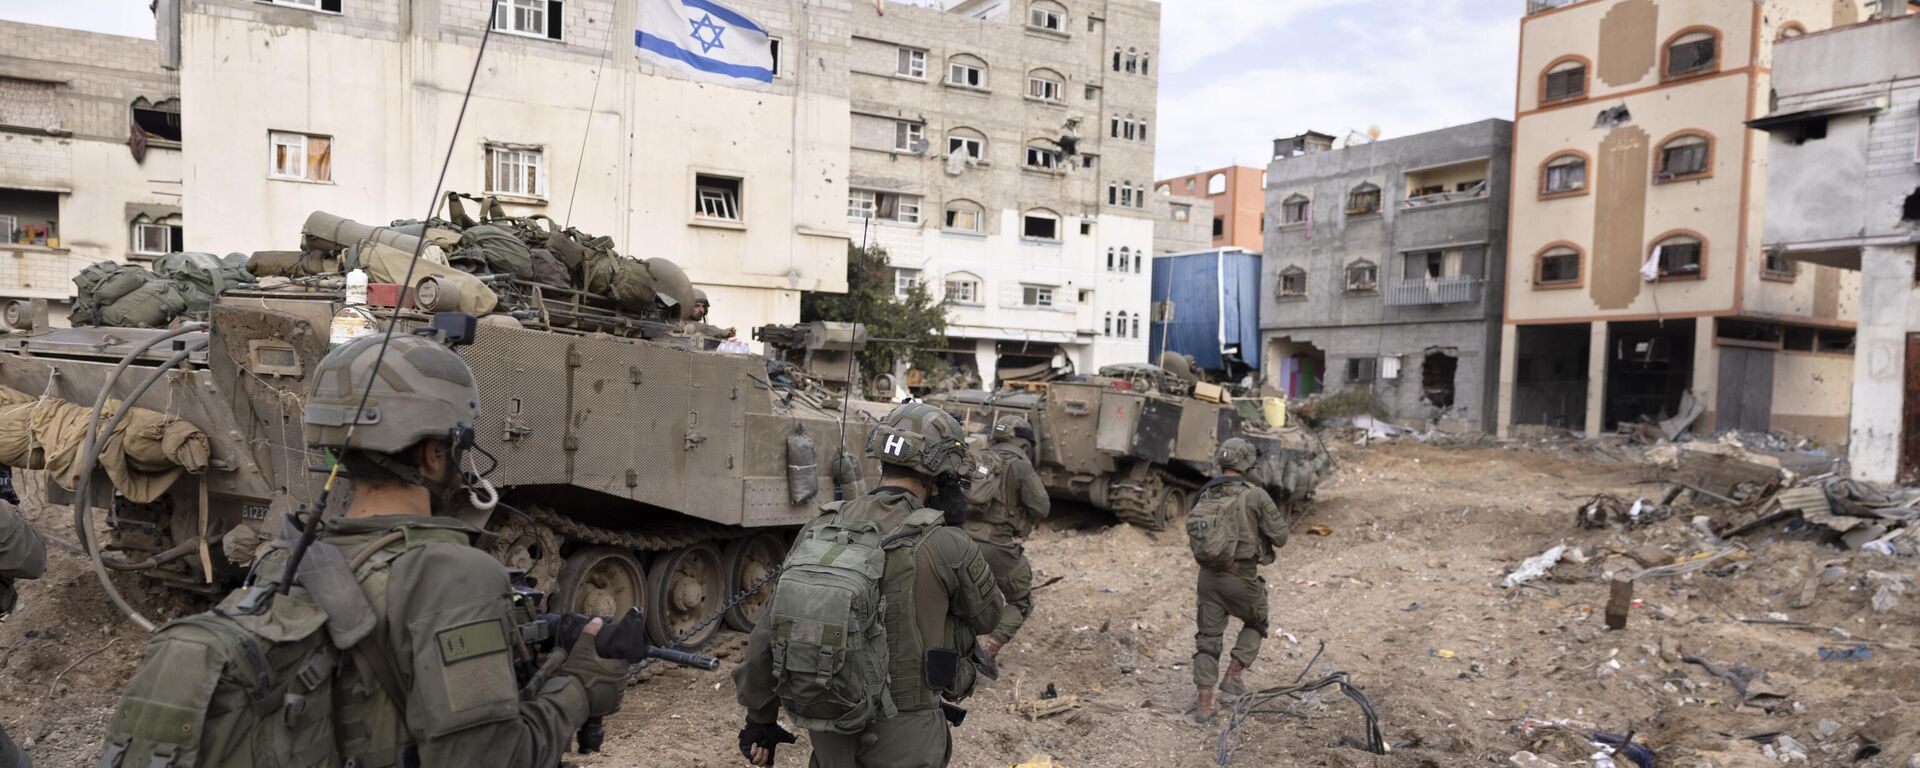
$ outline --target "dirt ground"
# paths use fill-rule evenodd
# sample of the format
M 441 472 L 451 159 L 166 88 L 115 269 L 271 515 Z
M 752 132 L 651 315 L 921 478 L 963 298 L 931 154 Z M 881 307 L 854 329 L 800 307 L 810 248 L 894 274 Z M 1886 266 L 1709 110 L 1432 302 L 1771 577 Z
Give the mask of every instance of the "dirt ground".
M 1872 573 L 1913 575 L 1912 559 L 1842 551 L 1803 534 L 1776 529 L 1742 539 L 1751 550 L 1728 566 L 1638 582 L 1628 629 L 1609 632 L 1601 617 L 1612 573 L 1639 569 L 1624 553 L 1672 559 L 1715 549 L 1688 518 L 1727 513 L 1703 507 L 1641 529 L 1579 529 L 1572 511 L 1590 494 L 1606 490 L 1630 498 L 1659 494 L 1644 469 L 1601 452 L 1490 446 L 1450 448 L 1411 443 L 1340 448 L 1338 479 L 1293 529 L 1293 539 L 1264 573 L 1273 623 L 1249 682 L 1264 688 L 1344 670 L 1375 707 L 1392 754 L 1378 757 L 1339 743 L 1364 736 L 1359 707 L 1330 688 L 1283 713 L 1256 716 L 1238 731 L 1232 765 L 1253 766 L 1458 766 L 1500 764 L 1527 748 L 1562 766 L 1588 765 L 1587 729 L 1633 734 L 1667 766 L 1772 765 L 1759 738 L 1782 733 L 1804 745 L 1811 765 L 1907 766 L 1920 750 L 1920 655 L 1914 648 L 1920 593 L 1908 592 L 1886 613 L 1870 608 Z M 1179 531 L 1152 534 L 1067 508 L 1027 545 L 1039 582 L 1060 579 L 1036 593 L 1037 611 L 1003 658 L 1003 676 L 969 700 L 970 718 L 954 733 L 954 766 L 1004 768 L 1042 755 L 1066 766 L 1214 766 L 1223 723 L 1199 727 L 1181 713 L 1190 704 L 1194 567 Z M 21 585 L 22 609 L 0 626 L 0 722 L 44 767 L 90 766 L 119 691 L 138 659 L 142 634 L 112 610 L 78 556 L 54 546 L 49 577 Z M 607 752 L 579 760 L 585 766 L 734 766 L 740 714 L 725 674 L 672 669 L 645 675 L 607 725 Z M 1533 586 L 1505 590 L 1500 580 L 1522 560 L 1562 543 L 1570 555 Z M 1079 709 L 1033 721 L 1009 712 L 1016 699 L 1036 697 L 1047 686 L 1081 701 Z M 1681 656 L 1767 673 L 1742 696 L 1730 683 Z M 134 601 L 157 615 L 191 609 L 188 599 L 134 587 Z M 65 509 L 30 510 L 44 531 L 71 538 Z M 1868 646 L 1866 660 L 1820 662 L 1818 649 Z M 780 752 L 779 766 L 805 766 L 805 738 Z M 1522 729 L 1526 718 L 1584 723 L 1571 729 Z

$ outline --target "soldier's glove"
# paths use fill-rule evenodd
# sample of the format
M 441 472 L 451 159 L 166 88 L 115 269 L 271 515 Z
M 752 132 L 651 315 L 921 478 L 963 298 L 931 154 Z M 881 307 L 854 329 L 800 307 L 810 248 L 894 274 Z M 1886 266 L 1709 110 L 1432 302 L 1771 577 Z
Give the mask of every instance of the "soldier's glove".
M 627 676 L 631 665 L 623 660 L 603 658 L 596 650 L 597 643 L 576 642 L 568 651 L 559 672 L 578 680 L 586 690 L 588 697 L 588 715 L 592 717 L 604 716 L 618 710 L 627 685 Z M 609 630 L 603 627 L 603 633 Z
M 595 638 L 594 644 L 599 656 L 604 658 L 625 660 L 634 664 L 646 658 L 650 647 L 643 612 L 637 607 L 632 607 L 625 616 L 604 626 Z
M 739 747 L 744 759 L 752 760 L 751 747 L 758 746 L 765 750 L 770 758 L 779 744 L 797 742 L 797 736 L 786 730 L 776 723 L 758 724 L 748 722 L 739 733 Z M 768 766 L 773 763 L 769 759 Z

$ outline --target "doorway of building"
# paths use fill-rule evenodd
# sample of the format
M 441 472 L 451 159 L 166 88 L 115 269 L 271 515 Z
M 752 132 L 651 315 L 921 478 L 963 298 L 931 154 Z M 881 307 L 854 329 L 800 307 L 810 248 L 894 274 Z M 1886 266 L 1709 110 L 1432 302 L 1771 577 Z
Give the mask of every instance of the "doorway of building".
M 1288 399 L 1304 398 L 1323 390 L 1326 365 L 1325 353 L 1310 343 L 1283 337 L 1269 340 L 1269 364 L 1274 375 L 1269 387 Z
M 1591 342 L 1591 327 L 1587 324 L 1523 325 L 1516 328 L 1515 384 L 1512 395 L 1511 420 L 1512 424 L 1537 424 L 1577 430 L 1584 429 L 1588 396 L 1588 372 Z
M 1682 400 L 1692 383 L 1696 320 L 1689 318 L 1663 321 L 1620 322 L 1609 323 L 1603 429 L 1610 431 L 1623 424 L 1662 420 L 1678 413 Z

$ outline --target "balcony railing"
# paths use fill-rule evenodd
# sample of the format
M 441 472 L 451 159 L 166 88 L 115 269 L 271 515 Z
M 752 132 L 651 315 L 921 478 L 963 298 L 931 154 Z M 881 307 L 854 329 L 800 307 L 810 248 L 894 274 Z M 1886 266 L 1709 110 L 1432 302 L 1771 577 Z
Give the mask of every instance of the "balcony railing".
M 1582 0 L 1527 0 L 1526 7 L 1529 15 L 1573 4 Z
M 1489 197 L 1487 184 L 1483 181 L 1465 190 L 1408 197 L 1404 202 L 1403 208 L 1415 208 Z
M 1388 283 L 1384 296 L 1384 303 L 1389 306 L 1411 306 L 1471 303 L 1479 300 L 1484 279 L 1469 275 L 1446 277 L 1396 280 Z

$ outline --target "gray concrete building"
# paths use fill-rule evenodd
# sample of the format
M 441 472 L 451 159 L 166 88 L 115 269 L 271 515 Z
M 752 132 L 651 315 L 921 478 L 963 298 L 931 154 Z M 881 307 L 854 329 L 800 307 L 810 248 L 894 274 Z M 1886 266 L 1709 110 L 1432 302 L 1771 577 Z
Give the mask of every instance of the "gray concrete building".
M 1460 429 L 1493 430 L 1508 212 L 1511 122 L 1490 120 L 1411 136 L 1339 147 L 1298 137 L 1277 140 L 1267 173 L 1266 222 L 1261 320 L 1266 390 L 1291 397 L 1358 386 L 1372 390 L 1397 420 Z
M 1149 211 L 1153 219 L 1153 255 L 1157 256 L 1206 250 L 1212 247 L 1211 223 L 1214 216 L 1213 202 L 1205 198 L 1181 196 L 1156 191 L 1149 203 Z

